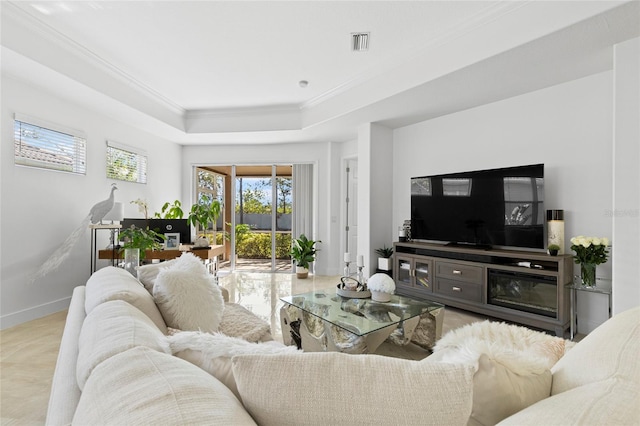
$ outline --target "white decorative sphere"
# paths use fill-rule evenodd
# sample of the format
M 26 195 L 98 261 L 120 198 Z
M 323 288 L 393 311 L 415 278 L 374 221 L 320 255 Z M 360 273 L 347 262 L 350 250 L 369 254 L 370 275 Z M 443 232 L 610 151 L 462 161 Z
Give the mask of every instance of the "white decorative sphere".
M 395 282 L 391 277 L 386 274 L 382 273 L 376 273 L 369 278 L 367 282 L 367 286 L 370 291 L 376 291 L 391 294 L 395 293 Z

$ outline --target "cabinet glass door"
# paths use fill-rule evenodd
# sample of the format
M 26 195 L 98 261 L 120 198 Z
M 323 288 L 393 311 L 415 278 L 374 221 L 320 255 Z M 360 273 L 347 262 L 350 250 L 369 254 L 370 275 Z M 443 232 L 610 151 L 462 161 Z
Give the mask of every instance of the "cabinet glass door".
M 430 274 L 431 266 L 431 262 L 425 262 L 416 260 L 415 265 L 415 282 L 416 286 L 419 286 L 431 290 L 432 286 L 431 285 L 431 278 Z
M 398 259 L 397 272 L 397 277 L 398 281 L 406 284 L 411 286 L 411 261 L 404 259 Z

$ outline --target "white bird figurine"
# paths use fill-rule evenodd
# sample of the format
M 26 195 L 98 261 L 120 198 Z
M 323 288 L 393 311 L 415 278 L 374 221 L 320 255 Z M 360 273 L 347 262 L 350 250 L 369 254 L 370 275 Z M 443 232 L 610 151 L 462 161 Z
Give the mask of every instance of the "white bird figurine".
M 99 202 L 92 207 L 90 211 L 90 222 L 93 224 L 99 223 L 114 206 L 114 191 L 118 189 L 115 183 L 113 183 L 110 195 L 108 199 Z
M 100 222 L 105 216 L 114 206 L 114 191 L 118 189 L 115 183 L 112 186 L 109 198 L 95 204 L 79 226 L 67 237 L 63 243 L 41 266 L 31 277 L 30 282 L 34 282 L 38 278 L 44 276 L 58 268 L 69 255 L 72 249 L 86 230 L 90 223 L 94 224 Z

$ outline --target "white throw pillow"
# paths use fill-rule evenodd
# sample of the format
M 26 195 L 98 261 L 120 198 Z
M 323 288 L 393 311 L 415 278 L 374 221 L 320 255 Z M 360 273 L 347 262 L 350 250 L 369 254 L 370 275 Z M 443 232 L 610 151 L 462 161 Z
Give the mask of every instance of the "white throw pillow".
M 620 377 L 640 384 L 640 364 L 638 360 L 640 352 L 640 307 L 636 307 L 615 315 L 590 333 L 552 368 L 553 380 L 552 394 L 555 395 L 582 385 L 606 380 L 616 377 Z
M 87 280 L 86 287 L 85 310 L 87 315 L 97 306 L 108 301 L 115 300 L 123 300 L 136 307 L 150 318 L 164 335 L 167 331 L 165 322 L 154 300 L 153 296 L 148 293 L 140 282 L 128 272 L 123 269 L 110 266 L 97 271 Z
M 619 377 L 613 377 L 602 381 L 583 385 L 547 398 L 507 418 L 497 425 L 502 426 L 573 426 L 596 425 L 640 425 L 640 410 L 637 405 L 640 400 L 640 385 L 629 380 L 625 380 Z
M 449 332 L 436 344 L 433 355 L 426 359 L 430 362 L 462 363 L 472 365 L 476 370 L 474 377 L 474 387 L 473 410 L 468 425 L 493 425 L 513 414 L 551 395 L 552 375 L 550 369 L 573 343 L 524 327 L 503 323 L 485 321 L 472 324 Z
M 461 364 L 431 363 L 371 355 L 353 355 L 336 352 L 324 353 L 316 353 L 265 355 L 241 355 L 232 358 L 233 373 L 244 405 L 257 423 L 264 426 L 275 425 L 372 425 L 465 425 L 472 409 L 472 385 L 473 367 Z
M 169 268 L 173 266 L 177 261 L 177 259 L 173 259 L 168 261 L 143 265 L 140 266 L 137 270 L 137 275 L 138 279 L 143 285 L 151 295 L 153 292 L 153 286 L 158 274 L 161 270 Z
M 514 372 L 496 360 L 489 358 L 485 353 L 478 358 L 478 369 L 474 375 L 473 410 L 468 425 L 483 426 L 493 425 L 531 405 L 550 396 L 552 379 L 551 373 L 548 369 L 539 373 L 519 374 Z
M 172 268 L 160 270 L 153 289 L 153 296 L 167 326 L 186 331 L 197 331 L 214 332 L 218 330 L 224 312 L 224 300 L 221 292 L 213 277 L 206 273 L 206 269 L 200 270 L 182 262 L 184 254 Z
M 138 347 L 116 355 L 96 367 L 86 384 L 73 418 L 73 424 L 82 425 L 256 425 L 253 420 L 230 390 L 217 380 L 202 370 L 179 358 L 142 347 Z
M 237 337 L 250 342 L 264 342 L 273 340 L 269 324 L 241 305 L 233 303 L 226 303 L 221 323 L 220 322 L 219 331 L 228 336 Z
M 184 252 L 179 258 L 175 259 L 175 263 L 171 264 L 171 269 L 176 270 L 187 272 L 194 274 L 203 274 L 207 275 L 208 272 L 201 258 L 189 252 Z
M 122 300 L 113 300 L 99 305 L 88 314 L 83 323 L 78 340 L 78 355 L 76 369 L 76 375 L 79 388 L 83 389 L 87 380 L 96 366 L 115 355 L 137 346 L 143 346 L 166 353 L 172 353 L 165 336 L 146 315 L 133 306 Z
M 261 354 L 302 353 L 294 346 L 286 346 L 281 343 L 273 341 L 262 343 L 254 343 L 238 338 L 232 337 L 219 333 L 212 334 L 197 332 L 179 332 L 167 337 L 173 354 L 203 369 L 226 385 L 236 396 L 240 398 L 232 371 L 231 358 L 236 355 Z

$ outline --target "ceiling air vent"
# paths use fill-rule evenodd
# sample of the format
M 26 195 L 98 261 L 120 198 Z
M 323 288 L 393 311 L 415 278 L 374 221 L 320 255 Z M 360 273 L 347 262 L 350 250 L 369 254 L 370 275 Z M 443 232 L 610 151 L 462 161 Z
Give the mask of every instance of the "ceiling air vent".
M 351 33 L 351 45 L 352 51 L 358 52 L 359 51 L 366 51 L 369 49 L 369 45 L 370 33 L 368 32 L 360 32 L 358 33 Z

